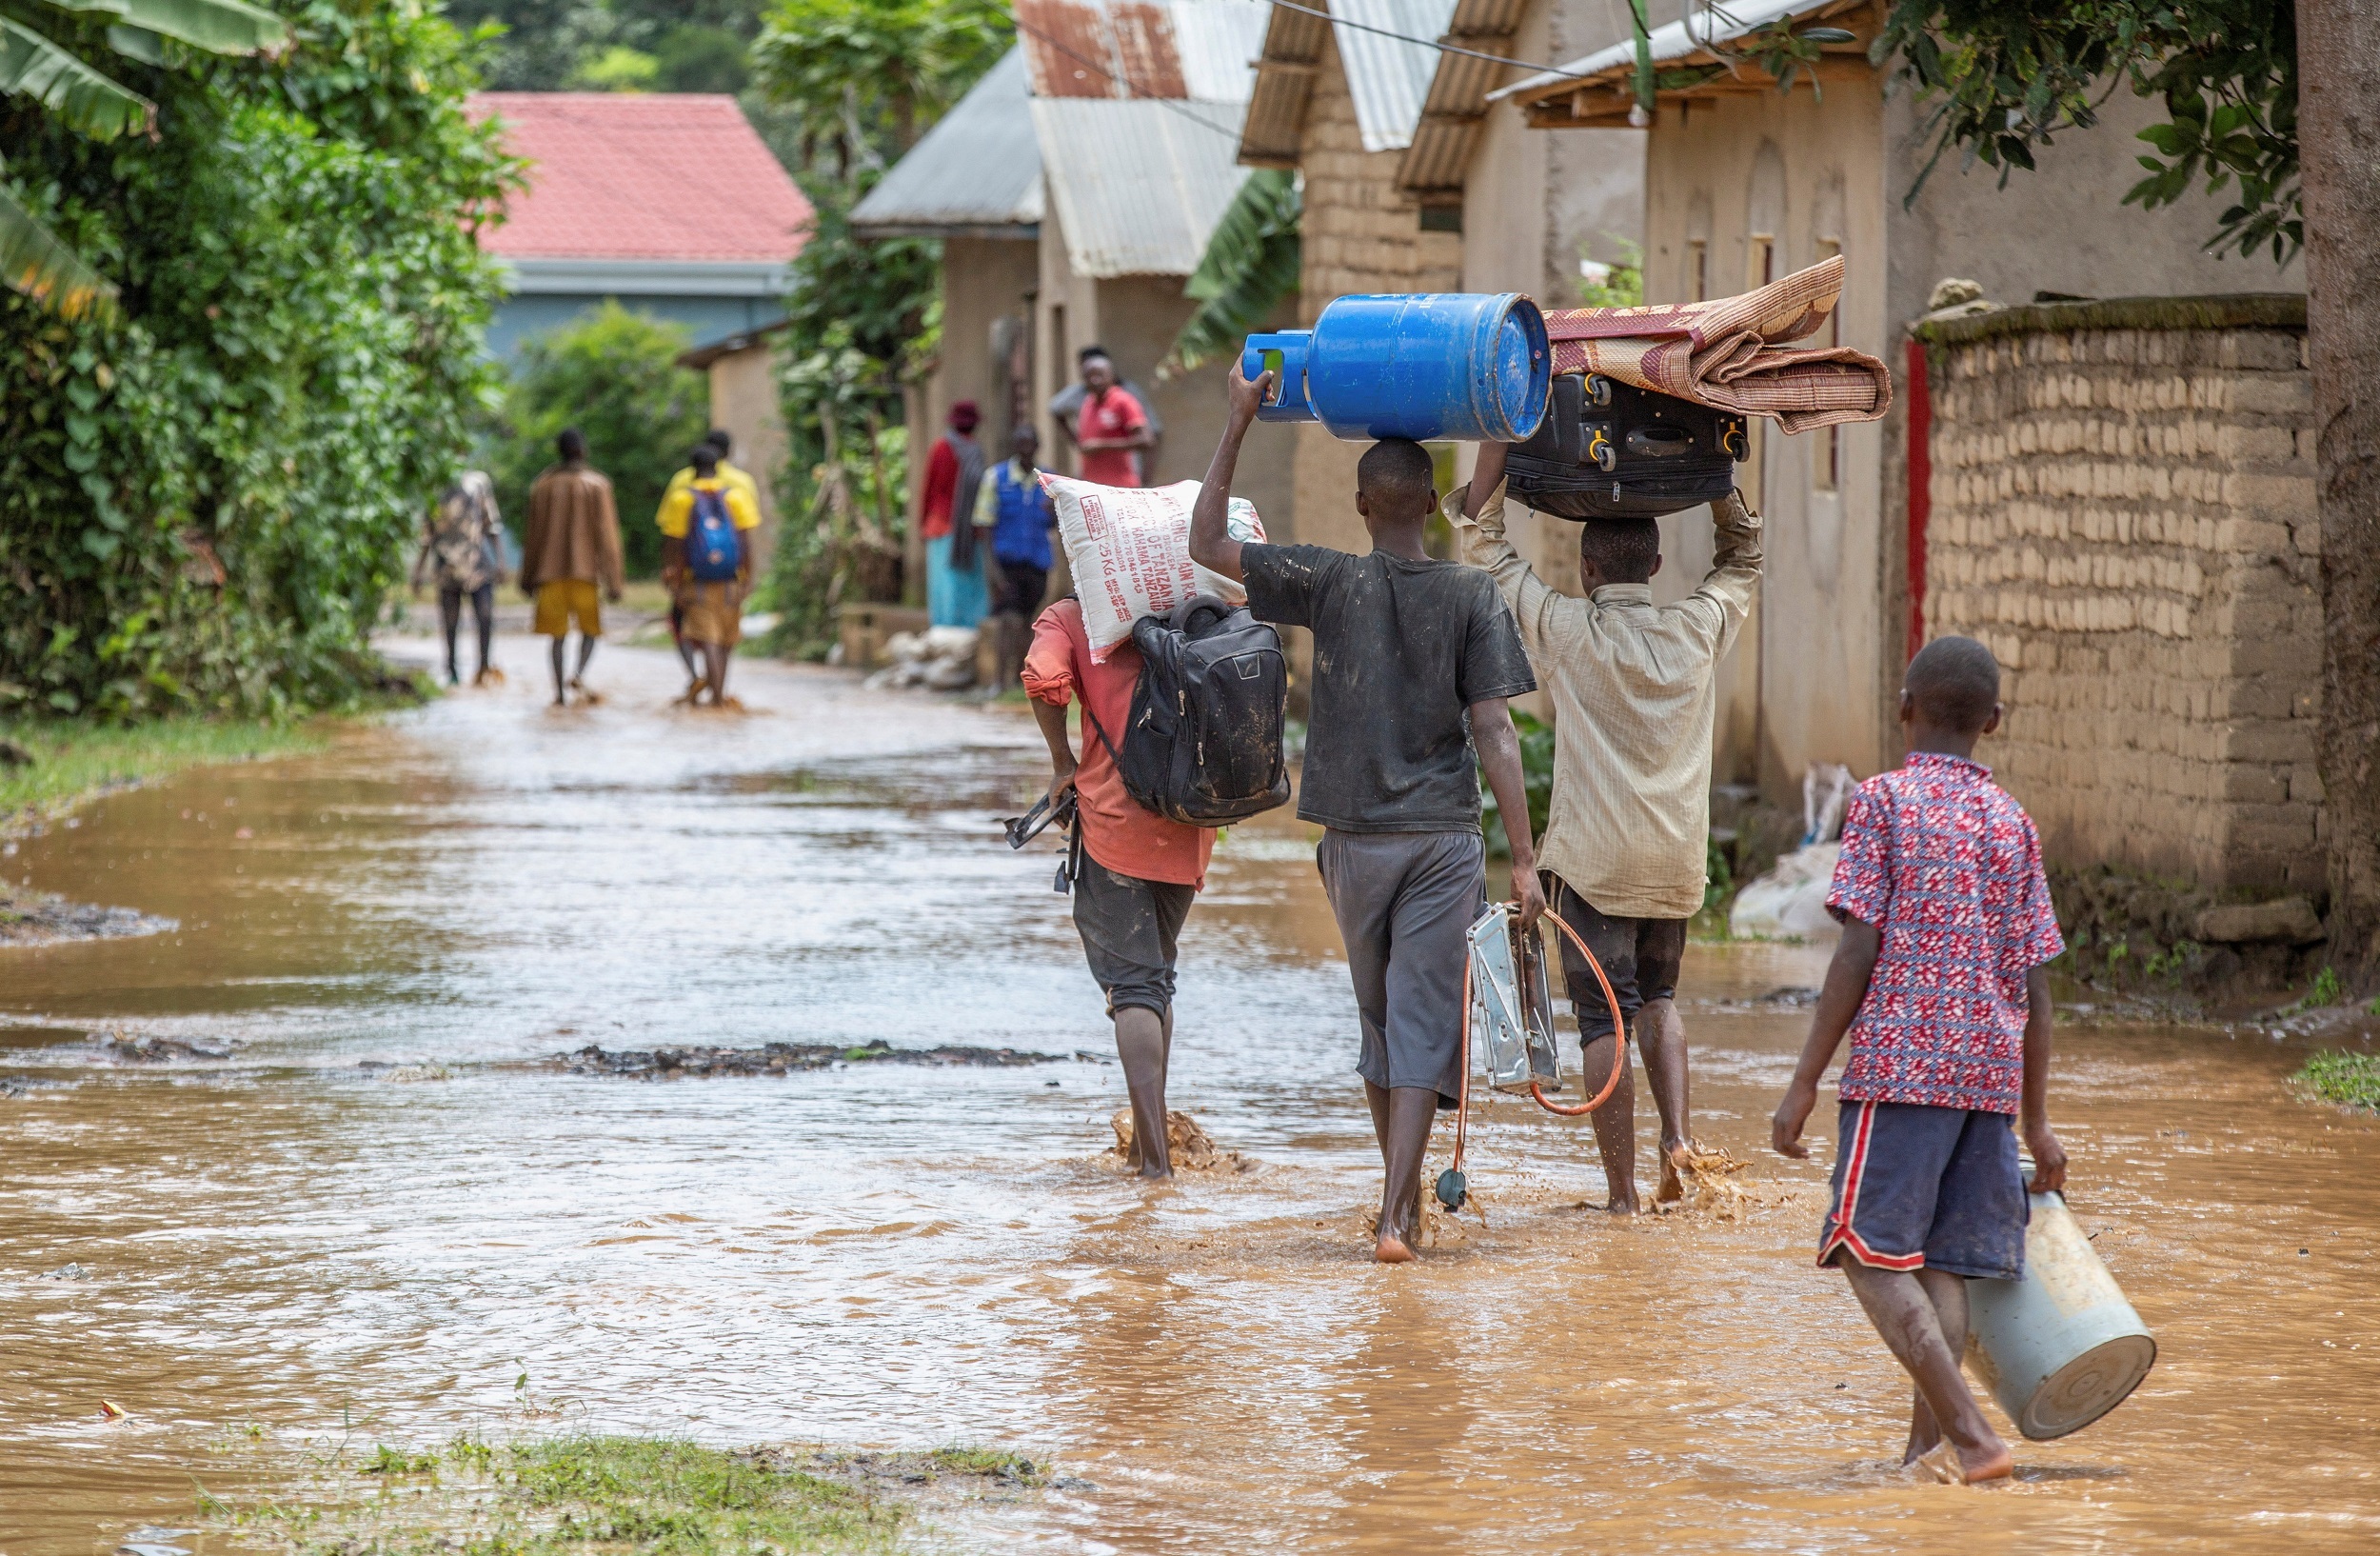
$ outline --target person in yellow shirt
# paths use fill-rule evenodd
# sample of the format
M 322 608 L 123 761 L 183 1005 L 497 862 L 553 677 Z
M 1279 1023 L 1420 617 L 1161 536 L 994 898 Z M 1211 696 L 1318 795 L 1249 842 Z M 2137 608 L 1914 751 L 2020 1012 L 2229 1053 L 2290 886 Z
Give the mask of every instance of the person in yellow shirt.
M 702 677 L 686 693 L 689 704 L 699 704 L 706 688 L 711 707 L 728 707 L 724 689 L 729 657 L 740 640 L 742 603 L 750 579 L 753 535 L 762 519 L 751 490 L 724 479 L 717 448 L 705 442 L 691 452 L 689 483 L 665 494 L 656 520 L 664 541 L 677 543 L 666 571 L 677 609 L 681 640 L 689 660 L 699 651 L 704 667 Z
M 713 428 L 703 441 L 718 451 L 717 477 L 743 491 L 758 512 L 762 501 L 757 478 L 730 462 L 732 436 L 725 429 Z M 704 686 L 703 672 L 698 665 L 696 652 L 683 636 L 683 609 L 673 599 L 669 615 L 670 632 L 690 679 L 685 700 L 691 701 Z M 690 487 L 696 476 L 691 464 L 674 473 L 664 489 L 664 505 Z M 677 563 L 678 549 L 674 541 L 665 541 L 663 549 L 664 580 L 669 579 Z

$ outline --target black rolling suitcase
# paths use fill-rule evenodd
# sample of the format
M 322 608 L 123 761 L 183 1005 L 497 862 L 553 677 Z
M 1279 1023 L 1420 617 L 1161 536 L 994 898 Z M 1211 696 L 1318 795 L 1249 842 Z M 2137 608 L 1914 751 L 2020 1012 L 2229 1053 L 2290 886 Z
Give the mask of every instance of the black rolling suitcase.
M 1582 521 L 1661 515 L 1721 499 L 1735 486 L 1735 465 L 1749 456 L 1749 438 L 1745 417 L 1596 375 L 1571 373 L 1554 378 L 1546 414 L 1536 436 L 1513 449 L 1506 463 L 1510 495 L 1536 511 Z

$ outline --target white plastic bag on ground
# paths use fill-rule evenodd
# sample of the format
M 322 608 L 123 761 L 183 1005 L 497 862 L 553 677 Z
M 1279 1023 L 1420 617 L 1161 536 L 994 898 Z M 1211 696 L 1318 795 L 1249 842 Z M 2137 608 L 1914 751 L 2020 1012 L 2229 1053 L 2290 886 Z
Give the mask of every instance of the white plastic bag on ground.
M 1809 845 L 1781 856 L 1771 870 L 1740 888 L 1730 914 L 1730 931 L 1739 937 L 1816 939 L 1834 936 L 1840 928 L 1824 906 L 1841 847 L 1839 841 Z
M 1168 614 L 1186 599 L 1202 592 L 1243 604 L 1244 588 L 1192 562 L 1187 547 L 1191 511 L 1202 487 L 1197 480 L 1153 489 L 1117 489 L 1044 472 L 1041 482 L 1053 500 L 1094 660 L 1102 663 L 1113 647 L 1129 639 L 1133 624 L 1142 616 Z M 1267 537 L 1253 504 L 1237 497 L 1230 499 L 1226 523 L 1231 537 L 1245 542 L 1263 542 Z

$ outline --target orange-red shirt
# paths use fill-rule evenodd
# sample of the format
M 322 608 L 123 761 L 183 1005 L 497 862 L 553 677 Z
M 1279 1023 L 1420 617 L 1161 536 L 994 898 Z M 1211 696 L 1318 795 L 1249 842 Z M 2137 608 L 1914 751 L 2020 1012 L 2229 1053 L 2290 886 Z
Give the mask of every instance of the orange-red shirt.
M 1101 395 L 1086 397 L 1078 414 L 1077 438 L 1083 440 L 1126 438 L 1147 428 L 1146 412 L 1131 393 L 1120 387 L 1111 387 Z M 1081 449 L 1080 477 L 1088 482 L 1118 488 L 1141 487 L 1135 449 Z
M 1104 665 L 1092 663 L 1080 603 L 1070 597 L 1051 605 L 1037 620 L 1021 674 L 1026 690 L 1034 699 L 1062 708 L 1079 695 L 1086 706 L 1076 785 L 1085 848 L 1094 860 L 1110 870 L 1146 880 L 1202 888 L 1216 829 L 1180 824 L 1148 811 L 1130 797 L 1105 744 L 1092 727 L 1092 716 L 1120 748 L 1128 725 L 1132 695 L 1141 668 L 1141 656 L 1129 642 L 1115 648 Z

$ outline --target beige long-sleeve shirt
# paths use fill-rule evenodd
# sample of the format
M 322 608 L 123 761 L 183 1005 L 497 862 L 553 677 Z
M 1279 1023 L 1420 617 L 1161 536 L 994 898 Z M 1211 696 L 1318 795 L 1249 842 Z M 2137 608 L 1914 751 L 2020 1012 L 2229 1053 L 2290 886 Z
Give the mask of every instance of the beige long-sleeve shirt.
M 519 581 L 523 592 L 533 595 L 541 585 L 562 579 L 592 580 L 610 592 L 618 592 L 624 581 L 623 554 L 612 485 L 606 476 L 583 465 L 560 465 L 544 471 L 533 484 L 523 543 L 524 557 Z
M 1705 890 L 1716 667 L 1731 647 L 1757 593 L 1762 557 L 1760 519 L 1733 501 L 1717 504 L 1715 566 L 1691 596 L 1656 607 L 1648 584 L 1606 584 L 1586 600 L 1562 594 L 1546 585 L 1505 538 L 1504 489 L 1499 484 L 1474 523 L 1462 516 L 1469 488 L 1458 488 L 1443 504 L 1465 562 L 1488 569 L 1516 618 L 1529 658 L 1555 708 L 1557 755 L 1548 828 L 1538 846 L 1538 862 L 1607 916 L 1688 918 L 1700 909 Z

